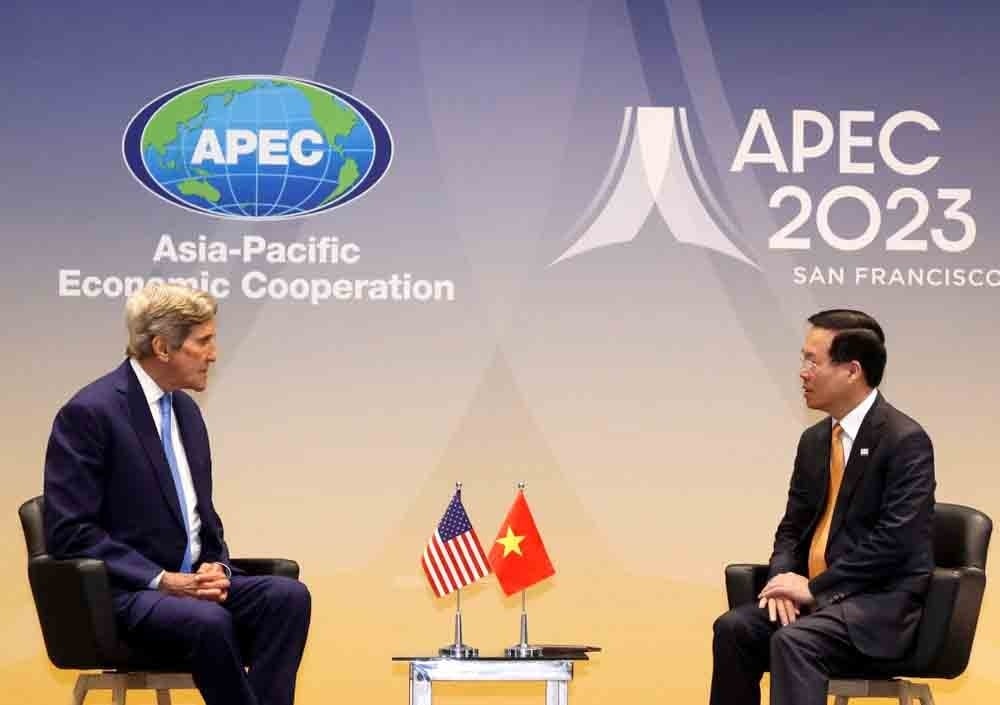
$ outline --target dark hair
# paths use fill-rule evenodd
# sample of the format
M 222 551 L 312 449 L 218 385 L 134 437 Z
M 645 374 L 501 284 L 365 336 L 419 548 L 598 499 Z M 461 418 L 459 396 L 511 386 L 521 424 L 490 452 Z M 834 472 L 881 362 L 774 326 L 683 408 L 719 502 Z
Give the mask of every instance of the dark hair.
M 830 344 L 830 359 L 837 364 L 857 360 L 862 369 L 867 383 L 870 387 L 876 387 L 881 383 L 885 369 L 887 357 L 884 332 L 876 320 L 867 314 L 857 310 L 839 309 L 832 309 L 817 313 L 808 318 L 808 322 L 816 327 L 837 332 Z

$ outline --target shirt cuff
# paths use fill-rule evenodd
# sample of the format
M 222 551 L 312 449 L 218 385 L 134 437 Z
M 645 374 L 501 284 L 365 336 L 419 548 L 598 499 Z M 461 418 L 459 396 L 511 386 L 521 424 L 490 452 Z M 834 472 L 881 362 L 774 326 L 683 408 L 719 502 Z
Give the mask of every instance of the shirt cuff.
M 165 571 L 161 570 L 148 584 L 149 589 L 158 590 L 160 583 Z
M 232 570 L 230 566 L 225 563 L 220 562 L 216 562 L 216 564 L 222 567 L 227 579 L 231 579 L 232 575 Z

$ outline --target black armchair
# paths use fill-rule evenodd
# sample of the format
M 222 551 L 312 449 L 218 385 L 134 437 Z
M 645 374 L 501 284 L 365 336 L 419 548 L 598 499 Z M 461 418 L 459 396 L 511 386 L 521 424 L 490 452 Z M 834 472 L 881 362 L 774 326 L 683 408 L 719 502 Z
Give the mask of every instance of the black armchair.
M 157 705 L 170 705 L 170 689 L 190 689 L 195 687 L 189 674 L 176 672 L 177 665 L 153 663 L 129 647 L 121 638 L 114 615 L 107 571 L 102 561 L 87 558 L 58 560 L 47 554 L 43 524 L 43 497 L 33 497 L 18 509 L 28 553 L 28 577 L 48 655 L 52 664 L 61 669 L 98 670 L 103 672 L 79 674 L 74 690 L 74 705 L 81 705 L 89 689 L 108 689 L 112 691 L 114 705 L 124 705 L 127 689 L 151 689 L 157 691 Z M 277 575 L 298 579 L 299 565 L 291 559 L 231 559 L 231 565 L 253 575 Z
M 912 683 L 903 677 L 952 679 L 960 675 L 968 664 L 986 583 L 985 566 L 993 522 L 983 513 L 961 505 L 936 503 L 934 521 L 934 547 L 936 568 L 931 580 L 915 643 L 906 657 L 897 661 L 873 662 L 865 674 L 837 674 L 843 677 L 829 681 L 829 694 L 836 696 L 836 705 L 844 705 L 850 697 L 898 698 L 901 704 L 916 698 L 926 705 L 934 705 L 928 685 Z M 767 580 L 768 565 L 734 564 L 725 568 L 725 579 L 729 608 L 755 600 Z

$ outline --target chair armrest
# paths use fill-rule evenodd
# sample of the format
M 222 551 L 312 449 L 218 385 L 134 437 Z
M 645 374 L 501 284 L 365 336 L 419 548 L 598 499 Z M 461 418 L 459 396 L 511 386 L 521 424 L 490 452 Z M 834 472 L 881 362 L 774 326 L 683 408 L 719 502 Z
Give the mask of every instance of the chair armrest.
M 728 604 L 731 609 L 743 604 L 754 602 L 756 597 L 763 588 L 767 581 L 769 566 L 765 564 L 731 564 L 725 567 L 725 580 Z
M 978 568 L 966 567 L 954 569 L 938 568 L 934 570 L 927 592 L 914 650 L 907 660 L 913 671 L 919 671 L 921 677 L 955 678 L 963 672 L 968 664 L 985 588 L 986 577 L 984 571 Z
M 119 640 L 106 568 L 103 561 L 91 559 L 75 559 L 57 560 L 48 555 L 39 555 L 28 561 L 28 576 L 48 656 L 54 665 L 60 668 L 84 669 L 105 668 L 121 662 L 126 658 Z
M 250 575 L 272 575 L 298 579 L 299 573 L 299 564 L 293 560 L 278 558 L 232 558 L 230 562 L 231 567 L 238 569 Z

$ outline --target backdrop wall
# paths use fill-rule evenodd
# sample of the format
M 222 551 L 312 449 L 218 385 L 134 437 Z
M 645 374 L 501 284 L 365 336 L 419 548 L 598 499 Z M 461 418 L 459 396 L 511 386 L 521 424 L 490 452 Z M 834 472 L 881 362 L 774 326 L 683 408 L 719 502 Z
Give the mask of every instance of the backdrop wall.
M 113 280 L 158 275 L 222 278 L 232 285 L 219 312 L 221 352 L 208 392 L 199 397 L 213 441 L 216 498 L 233 554 L 295 556 L 314 597 L 314 620 L 299 683 L 299 701 L 393 703 L 406 698 L 406 671 L 389 657 L 431 651 L 450 639 L 452 600 L 434 600 L 418 558 L 458 480 L 479 535 L 491 540 L 521 479 L 558 574 L 528 594 L 533 640 L 601 643 L 606 652 L 579 668 L 571 689 L 574 702 L 705 702 L 711 667 L 711 622 L 725 607 L 721 570 L 728 561 L 765 561 L 784 502 L 797 436 L 816 416 L 803 409 L 796 370 L 806 316 L 824 307 L 857 307 L 873 313 L 887 330 L 889 362 L 883 393 L 926 426 L 935 444 L 939 500 L 969 504 L 1000 518 L 994 422 L 1000 262 L 995 93 L 1000 13 L 977 2 L 881 3 L 634 1 L 463 3 L 434 0 L 215 4 L 180 1 L 103 7 L 14 2 L 0 27 L 3 74 L 2 256 L 5 467 L 0 492 L 9 519 L 0 559 L 10 572 L 0 591 L 0 678 L 21 703 L 49 703 L 67 697 L 73 677 L 48 665 L 28 589 L 15 507 L 40 491 L 44 448 L 53 415 L 75 390 L 117 364 L 123 351 L 122 298 Z M 346 91 L 375 110 L 393 135 L 392 165 L 365 196 L 313 217 L 285 220 L 216 218 L 167 204 L 136 183 L 122 159 L 121 140 L 130 118 L 156 97 L 195 81 L 229 75 L 296 76 Z M 335 264 L 153 259 L 164 237 L 242 248 L 245 235 L 283 244 L 335 237 L 358 247 L 359 261 Z M 241 287 L 249 271 L 272 279 L 369 280 L 396 276 L 450 283 L 455 296 L 435 300 L 296 300 Z M 935 686 L 939 703 L 982 702 L 999 687 L 1000 620 L 995 591 L 989 588 L 970 666 L 963 678 Z M 519 604 L 490 581 L 464 591 L 466 638 L 486 652 L 516 642 Z M 443 702 L 491 702 L 485 688 L 436 689 Z M 533 702 L 542 692 L 527 686 L 501 690 L 513 702 Z

